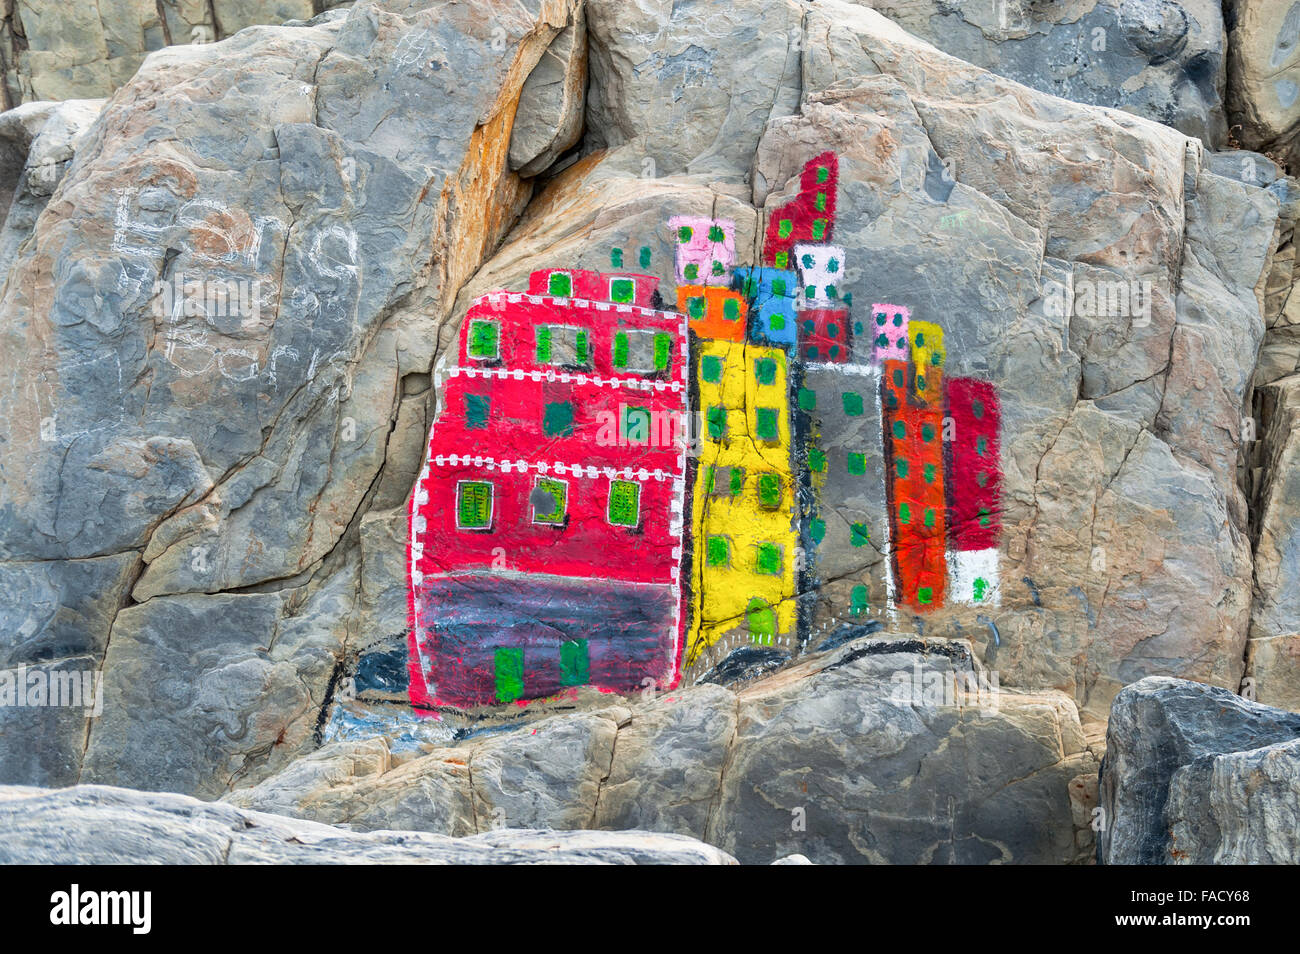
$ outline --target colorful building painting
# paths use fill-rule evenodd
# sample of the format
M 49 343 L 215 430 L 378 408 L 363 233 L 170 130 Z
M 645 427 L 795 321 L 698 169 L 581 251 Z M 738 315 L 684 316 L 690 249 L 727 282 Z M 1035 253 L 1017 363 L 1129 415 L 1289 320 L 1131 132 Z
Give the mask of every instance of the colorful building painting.
M 729 649 L 737 640 L 765 646 L 791 642 L 796 632 L 797 559 L 798 536 L 794 512 L 797 486 L 792 466 L 787 353 L 782 349 L 720 339 L 703 339 L 696 346 L 697 402 L 705 420 L 692 503 L 693 546 L 691 585 L 693 609 L 686 664 L 693 667 L 715 643 Z
M 503 703 L 589 685 L 621 691 L 675 685 L 684 667 L 694 676 L 740 645 L 802 649 L 843 626 L 953 605 L 997 605 L 1001 498 L 999 401 L 992 383 L 951 375 L 942 322 L 925 320 L 903 304 L 878 303 L 858 316 L 841 286 L 847 250 L 832 244 L 839 160 L 825 152 L 804 165 L 798 194 L 769 215 L 761 267 L 737 266 L 733 223 L 701 216 L 675 216 L 667 223 L 674 237 L 677 312 L 664 311 L 657 278 L 624 270 L 620 249 L 609 272 L 552 267 L 531 273 L 527 293 L 500 291 L 478 298 L 463 323 L 455 365 L 440 372 L 440 406 L 410 508 L 411 700 L 422 706 Z M 686 423 L 691 409 L 698 417 L 697 458 L 688 469 Z
M 687 406 L 688 344 L 680 315 L 655 310 L 656 280 L 649 276 L 554 269 L 533 273 L 528 294 L 500 292 L 477 299 L 462 326 L 457 366 L 447 369 L 424 468 L 412 499 L 409 561 L 411 598 L 410 679 L 412 701 L 421 705 L 472 705 L 538 697 L 583 684 L 626 691 L 640 687 L 647 678 L 664 687 L 676 684 L 684 631 L 680 581 L 684 527 L 686 460 L 682 424 Z

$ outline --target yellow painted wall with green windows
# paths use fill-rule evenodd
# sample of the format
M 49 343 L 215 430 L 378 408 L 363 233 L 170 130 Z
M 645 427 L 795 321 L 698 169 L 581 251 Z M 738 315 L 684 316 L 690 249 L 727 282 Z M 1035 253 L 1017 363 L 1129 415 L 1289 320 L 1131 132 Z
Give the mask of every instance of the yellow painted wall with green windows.
M 691 628 L 685 660 L 690 667 L 700 662 L 706 648 L 722 641 L 731 646 L 741 639 L 766 646 L 794 636 L 796 624 L 797 563 L 796 480 L 792 467 L 787 354 L 783 349 L 717 339 L 700 340 L 694 354 L 694 371 L 699 390 L 698 406 L 703 418 L 700 455 L 692 503 L 693 540 Z

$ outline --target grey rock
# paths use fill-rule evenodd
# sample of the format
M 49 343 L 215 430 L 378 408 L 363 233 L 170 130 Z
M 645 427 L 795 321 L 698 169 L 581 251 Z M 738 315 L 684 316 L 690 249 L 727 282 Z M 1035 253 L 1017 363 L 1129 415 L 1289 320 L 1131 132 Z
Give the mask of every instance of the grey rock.
M 990 682 L 962 642 L 882 637 L 856 640 L 735 692 L 715 685 L 693 686 L 609 707 L 499 723 L 458 742 L 401 751 L 385 736 L 334 742 L 252 787 L 231 792 L 223 799 L 240 807 L 368 828 L 381 826 L 458 834 L 507 826 L 655 829 L 700 837 L 748 863 L 765 863 L 786 855 L 802 855 L 815 862 L 1080 862 L 1091 854 L 1090 815 L 1082 810 L 1075 780 L 1096 770 L 1072 702 L 1061 692 L 1011 693 Z
M 1248 148 L 1282 154 L 1291 165 L 1295 162 L 1297 137 L 1300 132 L 1300 42 L 1300 6 L 1293 0 L 1225 0 L 1224 7 L 1232 68 L 1228 77 L 1227 98 L 1235 132 Z
M 382 831 L 364 833 L 242 809 L 174 794 L 152 794 L 105 786 L 85 785 L 59 790 L 0 786 L 0 826 L 7 834 L 0 846 L 0 862 L 7 864 L 580 864 L 736 864 L 726 853 L 683 836 L 643 832 L 500 830 L 462 839 L 427 833 Z
M 1296 864 L 1300 857 L 1300 739 L 1245 751 L 1205 757 L 1182 767 L 1171 778 L 1166 812 L 1171 821 L 1170 854 L 1178 864 Z
M 587 75 L 587 60 L 585 8 L 579 8 L 576 20 L 558 34 L 524 84 L 515 116 L 509 152 L 510 168 L 525 177 L 535 176 L 551 167 L 559 156 L 578 142 L 582 135 Z
M 1247 701 L 1223 689 L 1165 677 L 1150 677 L 1124 689 L 1114 700 L 1100 776 L 1099 805 L 1105 823 L 1097 836 L 1098 861 L 1107 864 L 1167 864 L 1184 861 L 1205 863 L 1221 854 L 1225 861 L 1288 851 L 1295 843 L 1294 832 L 1270 832 L 1275 824 L 1294 824 L 1294 797 L 1286 787 L 1296 783 L 1295 747 L 1281 745 L 1300 739 L 1300 715 Z M 1249 779 L 1257 779 L 1264 789 L 1257 803 L 1246 797 Z M 1253 821 L 1248 817 L 1253 808 L 1261 813 Z M 1291 809 L 1277 808 L 1291 799 Z
M 977 0 L 958 4 L 939 0 L 851 0 L 892 18 L 908 31 L 959 58 L 1030 87 L 1077 102 L 1120 109 L 1171 126 L 1214 147 L 1222 144 L 1226 134 L 1224 95 L 1228 43 L 1220 4 L 1214 0 L 1066 0 L 1044 4 L 1025 0 Z

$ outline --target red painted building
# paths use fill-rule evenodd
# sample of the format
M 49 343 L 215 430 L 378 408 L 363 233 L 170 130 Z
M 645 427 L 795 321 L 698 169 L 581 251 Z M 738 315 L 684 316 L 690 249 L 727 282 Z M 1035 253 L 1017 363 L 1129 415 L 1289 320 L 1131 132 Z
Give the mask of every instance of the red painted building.
M 796 243 L 827 244 L 832 240 L 836 202 L 838 175 L 838 160 L 835 152 L 825 152 L 807 162 L 801 174 L 799 194 L 789 202 L 775 209 L 769 216 L 764 246 L 765 264 L 781 269 L 795 268 L 793 248 Z
M 943 438 L 943 402 L 927 401 L 917 395 L 910 379 L 915 367 L 911 362 L 889 359 L 882 362 L 881 391 L 890 528 L 890 547 L 896 602 L 921 612 L 943 606 L 947 573 L 946 550 L 947 501 L 945 494 L 945 462 Z
M 529 293 L 497 292 L 476 300 L 462 325 L 457 366 L 446 371 L 439 412 L 412 502 L 409 563 L 411 604 L 410 698 L 418 705 L 472 705 L 548 695 L 567 686 L 588 684 L 626 692 L 652 681 L 661 689 L 677 684 L 683 617 L 680 582 L 686 466 L 684 428 L 687 401 L 687 340 L 682 315 L 657 310 L 656 278 L 643 275 L 553 269 L 532 273 Z

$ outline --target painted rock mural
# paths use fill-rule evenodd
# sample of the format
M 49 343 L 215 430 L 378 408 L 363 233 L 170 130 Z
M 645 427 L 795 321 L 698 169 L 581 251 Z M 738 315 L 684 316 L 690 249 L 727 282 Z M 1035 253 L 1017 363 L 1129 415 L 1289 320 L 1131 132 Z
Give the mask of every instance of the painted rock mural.
M 849 253 L 832 243 L 838 183 L 837 156 L 826 151 L 805 163 L 797 195 L 768 218 L 762 267 L 738 267 L 734 222 L 698 216 L 672 216 L 677 286 L 667 308 L 657 277 L 624 270 L 624 250 L 612 250 L 610 272 L 555 267 L 532 272 L 527 292 L 499 291 L 475 299 L 461 328 L 454 361 L 440 370 L 441 403 L 411 505 L 408 549 L 410 700 L 418 707 L 507 703 L 586 685 L 623 692 L 645 687 L 671 688 L 738 646 L 783 647 L 793 654 L 842 627 L 958 604 L 997 605 L 1000 492 L 998 397 L 990 382 L 946 375 L 943 326 L 914 316 L 908 306 L 879 302 L 859 311 L 839 288 Z

